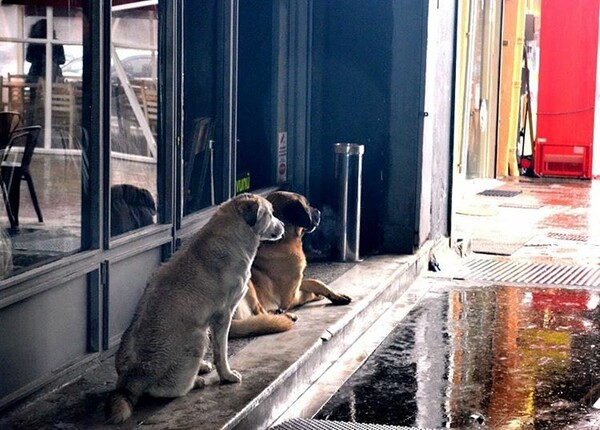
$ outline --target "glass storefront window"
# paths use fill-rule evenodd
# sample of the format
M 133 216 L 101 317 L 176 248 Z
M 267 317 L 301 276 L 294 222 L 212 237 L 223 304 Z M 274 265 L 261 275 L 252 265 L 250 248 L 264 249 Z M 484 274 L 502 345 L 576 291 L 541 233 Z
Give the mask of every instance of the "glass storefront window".
M 223 118 L 216 114 L 223 103 L 222 97 L 218 96 L 222 82 L 217 77 L 225 70 L 219 70 L 222 60 L 219 56 L 219 35 L 221 31 L 220 9 L 225 3 L 218 0 L 200 1 L 190 0 L 185 3 L 184 27 L 183 31 L 184 43 L 183 63 L 184 75 L 183 109 L 184 113 L 183 164 L 183 213 L 189 214 L 222 201 L 221 194 L 223 175 L 223 158 L 226 153 L 224 140 L 218 130 L 223 127 Z
M 0 126 L 0 151 L 3 203 L 0 208 L 0 279 L 81 250 L 82 213 L 89 214 L 88 208 L 82 208 L 82 194 L 89 192 L 90 175 L 84 149 L 88 148 L 88 132 L 82 128 L 82 97 L 95 88 L 83 80 L 83 12 L 79 0 L 28 5 L 1 3 L 0 8 L 0 111 L 4 112 Z M 181 128 L 174 124 L 173 129 L 180 133 L 181 188 L 177 190 L 184 216 L 221 203 L 233 193 L 256 190 L 286 181 L 287 154 L 288 52 L 288 13 L 285 2 L 234 3 L 217 0 L 186 0 L 183 5 L 182 52 L 174 53 L 181 58 L 182 94 L 176 94 L 182 117 Z M 110 188 L 110 236 L 115 237 L 159 221 L 157 163 L 165 144 L 175 146 L 173 141 L 162 142 L 159 128 L 158 1 L 114 0 L 111 6 L 110 65 L 109 90 L 110 109 L 106 143 L 110 145 L 109 172 Z M 36 143 L 34 152 L 27 150 L 29 141 Z M 16 166 L 24 157 L 30 166 Z M 8 150 L 13 135 L 15 144 Z M 95 220 L 103 214 L 93 214 Z
M 237 41 L 235 52 L 230 52 L 232 47 L 223 37 L 229 30 L 225 27 L 231 20 L 225 3 L 217 0 L 199 2 L 190 0 L 184 4 L 183 54 L 183 112 L 184 116 L 183 137 L 183 214 L 187 215 L 222 202 L 231 189 L 236 194 L 272 186 L 287 181 L 288 144 L 287 140 L 288 44 L 288 11 L 284 2 L 239 2 L 237 13 Z M 233 88 L 230 93 L 227 57 L 233 53 L 236 67 Z M 234 124 L 227 123 L 226 115 L 235 100 Z M 228 126 L 235 127 L 235 131 L 228 135 Z M 230 94 L 236 96 L 234 101 L 229 100 Z
M 238 88 L 236 175 L 236 193 L 252 191 L 287 181 L 287 104 L 287 25 L 287 12 L 282 2 L 239 2 Z
M 0 279 L 78 251 L 81 245 L 82 188 L 88 177 L 82 150 L 86 144 L 86 132 L 81 127 L 81 99 L 84 83 L 63 73 L 63 67 L 74 58 L 82 56 L 82 12 L 80 7 L 71 7 L 71 2 L 65 2 L 63 7 L 0 5 L 0 159 L 1 187 L 3 203 L 0 207 Z
M 114 3 L 112 10 L 111 85 L 111 115 L 110 119 L 111 141 L 111 235 L 114 236 L 155 223 L 157 219 L 157 171 L 158 77 L 158 2 L 145 2 Z

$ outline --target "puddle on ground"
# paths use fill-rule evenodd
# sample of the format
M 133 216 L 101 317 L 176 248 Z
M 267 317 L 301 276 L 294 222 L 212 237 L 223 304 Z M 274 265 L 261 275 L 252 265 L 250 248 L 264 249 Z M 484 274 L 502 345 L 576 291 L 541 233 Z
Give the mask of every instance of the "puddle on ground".
M 600 397 L 600 298 L 599 292 L 580 289 L 499 287 L 463 288 L 441 291 L 432 291 L 390 334 L 375 352 L 322 409 L 315 418 L 333 420 L 431 428 L 564 429 L 600 429 L 600 411 L 590 408 Z

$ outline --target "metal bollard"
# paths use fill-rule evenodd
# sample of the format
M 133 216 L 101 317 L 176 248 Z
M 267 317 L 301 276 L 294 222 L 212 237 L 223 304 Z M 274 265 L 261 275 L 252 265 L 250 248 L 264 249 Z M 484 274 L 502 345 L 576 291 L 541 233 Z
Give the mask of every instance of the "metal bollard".
M 359 261 L 360 219 L 362 172 L 362 156 L 364 152 L 364 145 L 352 143 L 335 143 L 335 178 L 338 186 L 337 225 L 337 256 L 340 261 Z

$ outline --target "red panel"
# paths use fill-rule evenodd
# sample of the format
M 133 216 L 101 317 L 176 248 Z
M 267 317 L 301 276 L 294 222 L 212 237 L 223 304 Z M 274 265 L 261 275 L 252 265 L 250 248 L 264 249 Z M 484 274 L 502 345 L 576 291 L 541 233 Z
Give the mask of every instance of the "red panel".
M 590 294 L 584 291 L 552 290 L 546 290 L 533 292 L 532 299 L 533 308 L 538 311 L 549 310 L 557 312 L 571 312 L 575 310 L 587 310 L 590 299 Z
M 598 41 L 599 0 L 542 0 L 540 34 L 540 56 L 537 135 L 535 154 L 535 170 L 539 175 L 568 176 L 591 178 L 596 80 L 596 72 Z

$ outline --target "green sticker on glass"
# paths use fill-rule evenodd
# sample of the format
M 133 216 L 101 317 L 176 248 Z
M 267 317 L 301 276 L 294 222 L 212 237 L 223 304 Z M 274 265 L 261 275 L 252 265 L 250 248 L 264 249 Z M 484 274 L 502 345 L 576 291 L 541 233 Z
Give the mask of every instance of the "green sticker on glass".
M 245 176 L 242 177 L 236 180 L 236 194 L 242 193 L 248 191 L 250 188 L 250 173 L 246 173 Z

